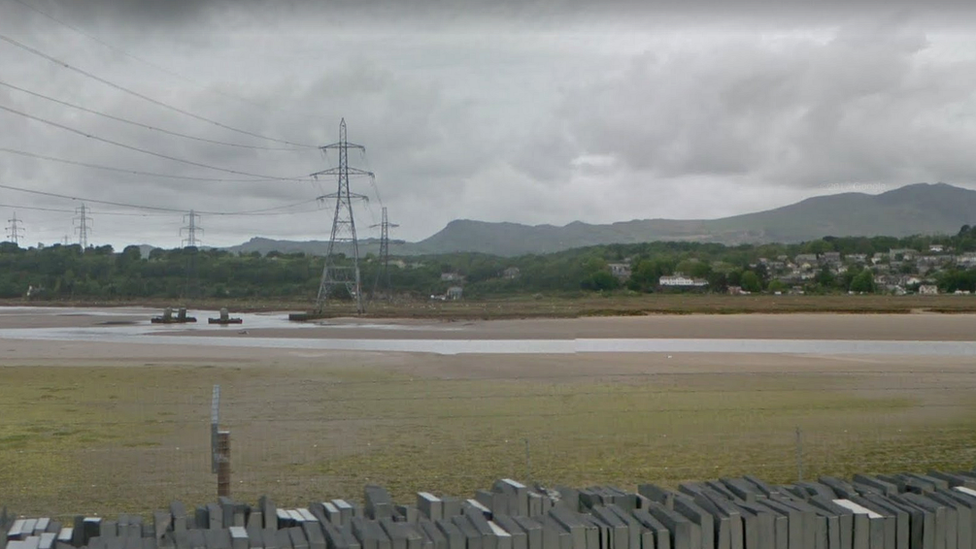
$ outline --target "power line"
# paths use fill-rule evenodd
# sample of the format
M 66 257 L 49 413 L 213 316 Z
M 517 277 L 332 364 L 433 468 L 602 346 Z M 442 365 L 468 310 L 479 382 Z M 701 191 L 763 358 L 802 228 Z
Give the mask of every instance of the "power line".
M 8 148 L 0 147 L 0 152 L 4 152 L 27 157 L 90 168 L 144 176 L 194 181 L 219 182 L 262 182 L 279 181 L 282 179 L 274 178 L 241 179 L 231 178 L 214 178 L 187 176 L 167 174 L 122 168 L 66 159 Z M 313 180 L 300 177 L 285 178 L 285 180 L 307 181 L 311 182 Z
M 249 149 L 277 151 L 294 151 L 303 149 L 295 147 L 272 147 L 234 143 L 195 136 L 172 131 L 98 111 L 58 99 L 1 81 L 0 85 L 52 102 L 75 109 L 123 123 L 166 134 L 196 141 L 233 147 Z
M 271 111 L 287 113 L 309 117 L 325 119 L 322 115 L 312 114 L 286 109 L 277 108 L 263 103 L 256 102 L 240 96 L 215 89 L 153 62 L 140 57 L 105 41 L 79 28 L 64 21 L 21 0 L 11 0 L 17 3 L 105 47 L 115 52 L 141 63 L 212 93 Z
M 314 145 L 304 144 L 270 137 L 227 125 L 168 104 L 125 87 L 78 68 L 0 33 L 0 39 L 23 50 L 53 62 L 63 67 L 106 85 L 162 107 L 195 119 L 209 123 L 224 129 L 265 140 L 303 148 L 318 148 Z
M 68 200 L 89 202 L 119 207 L 164 212 L 183 213 L 183 209 L 144 205 L 95 199 L 24 188 L 0 183 L 0 188 L 20 192 Z M 306 212 L 284 212 L 272 213 L 277 210 L 281 210 L 316 202 L 318 197 L 284 205 L 253 210 L 239 211 L 198 211 L 198 213 L 217 216 L 258 215 L 290 215 L 296 213 L 310 213 L 319 209 Z
M 213 170 L 264 179 L 301 181 L 301 179 L 293 179 L 266 175 L 219 167 L 160 153 L 108 139 L 49 120 L 1 105 L 0 109 L 33 120 L 43 123 L 92 139 L 126 149 L 181 163 Z

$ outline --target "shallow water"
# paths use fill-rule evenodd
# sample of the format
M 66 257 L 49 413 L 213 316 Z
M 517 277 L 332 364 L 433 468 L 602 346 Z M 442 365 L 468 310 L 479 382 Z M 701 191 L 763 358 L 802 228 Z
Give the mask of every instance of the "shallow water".
M 958 341 L 805 340 L 785 339 L 630 338 L 624 339 L 417 339 L 413 338 L 387 339 L 365 339 L 335 337 L 335 331 L 353 328 L 389 331 L 459 331 L 461 327 L 430 324 L 417 325 L 335 322 L 309 323 L 289 322 L 285 313 L 251 314 L 234 314 L 244 319 L 244 324 L 222 327 L 207 324 L 207 318 L 219 316 L 214 311 L 190 311 L 189 315 L 197 317 L 198 323 L 174 325 L 152 325 L 148 316 L 158 313 L 142 309 L 63 309 L 18 307 L 0 309 L 0 315 L 32 314 L 41 315 L 95 316 L 100 318 L 95 326 L 63 328 L 16 328 L 0 329 L 0 339 L 63 341 L 223 347 L 431 353 L 440 354 L 517 354 L 628 353 L 755 353 L 825 355 L 891 355 L 976 357 L 976 342 Z M 257 337 L 241 332 L 263 328 L 332 331 L 329 338 Z M 228 330 L 227 336 L 197 336 L 183 333 L 214 329 Z M 123 322 L 134 317 L 139 320 Z

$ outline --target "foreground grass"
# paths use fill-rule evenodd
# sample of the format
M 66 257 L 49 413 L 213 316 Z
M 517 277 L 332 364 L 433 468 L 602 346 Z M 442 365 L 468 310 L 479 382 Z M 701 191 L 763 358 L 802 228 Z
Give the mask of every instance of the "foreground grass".
M 410 501 L 418 489 L 467 496 L 503 476 L 555 484 L 614 484 L 629 488 L 646 481 L 675 485 L 683 480 L 754 474 L 775 483 L 797 479 L 797 428 L 801 430 L 803 475 L 971 468 L 976 440 L 971 373 L 939 374 L 941 381 L 920 374 L 844 375 L 835 373 L 727 374 L 479 379 L 444 379 L 394 373 L 362 362 L 308 368 L 283 366 L 252 368 L 181 366 L 82 368 L 0 367 L 0 504 L 22 513 L 49 514 L 147 512 L 177 498 L 193 504 L 214 500 L 215 478 L 210 474 L 209 411 L 212 384 L 223 386 L 222 426 L 232 431 L 233 496 L 250 501 L 267 492 L 283 505 L 303 505 L 314 499 L 342 497 L 361 499 L 363 483 L 385 484 L 400 501 Z
M 777 313 L 907 313 L 924 311 L 947 313 L 976 313 L 976 296 L 954 295 L 922 296 L 850 295 L 761 295 L 735 296 L 712 294 L 648 294 L 615 293 L 611 294 L 576 294 L 568 296 L 515 296 L 486 299 L 466 299 L 453 302 L 425 301 L 375 302 L 369 304 L 367 316 L 378 318 L 485 319 L 600 316 L 625 315 L 709 313 L 716 314 Z M 215 310 L 226 307 L 235 312 L 292 311 L 307 311 L 310 305 L 310 300 L 294 299 L 280 300 L 240 299 L 230 300 L 200 299 L 189 302 L 180 300 L 146 299 L 142 300 L 107 300 L 39 301 L 8 300 L 0 301 L 0 305 L 68 306 L 142 306 L 160 308 L 183 305 L 195 309 Z M 350 316 L 356 311 L 352 303 L 333 303 L 322 312 L 324 317 Z

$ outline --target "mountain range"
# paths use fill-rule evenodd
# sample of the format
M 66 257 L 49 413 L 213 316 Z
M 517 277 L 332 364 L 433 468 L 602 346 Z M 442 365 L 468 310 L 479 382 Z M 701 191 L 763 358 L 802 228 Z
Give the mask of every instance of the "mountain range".
M 828 236 L 909 236 L 915 234 L 955 234 L 963 224 L 976 224 L 976 191 L 941 183 L 932 184 L 918 183 L 878 194 L 846 193 L 815 197 L 775 209 L 723 218 L 690 220 L 656 219 L 635 220 L 606 224 L 589 224 L 577 221 L 563 226 L 456 220 L 434 235 L 418 242 L 391 243 L 391 255 L 437 254 L 465 251 L 507 256 L 553 252 L 585 246 L 618 243 L 635 243 L 660 240 L 710 242 L 734 245 L 746 243 L 789 243 L 812 240 Z M 247 242 L 227 249 L 236 252 L 303 252 L 314 255 L 325 255 L 328 241 L 299 242 L 253 238 Z M 361 254 L 377 252 L 380 245 L 377 239 L 361 240 Z

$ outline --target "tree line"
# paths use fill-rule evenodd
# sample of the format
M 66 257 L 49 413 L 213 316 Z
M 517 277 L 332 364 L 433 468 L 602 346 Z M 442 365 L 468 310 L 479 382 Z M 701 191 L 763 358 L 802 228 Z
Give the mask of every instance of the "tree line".
M 759 259 L 835 252 L 870 255 L 902 247 L 924 251 L 938 243 L 959 253 L 976 251 L 976 227 L 964 226 L 957 235 L 896 237 L 832 237 L 796 244 L 729 245 L 688 242 L 656 242 L 594 246 L 553 253 L 509 258 L 477 253 L 459 253 L 404 257 L 389 266 L 389 276 L 395 295 L 416 298 L 445 293 L 450 286 L 462 285 L 465 297 L 475 298 L 537 293 L 566 295 L 613 291 L 660 292 L 659 277 L 679 273 L 709 281 L 706 291 L 723 292 L 732 285 L 751 292 L 785 290 Z M 91 247 L 84 251 L 76 244 L 23 249 L 10 242 L 0 243 L 0 298 L 19 298 L 31 291 L 32 298 L 53 300 L 161 298 L 276 299 L 312 299 L 316 294 L 325 258 L 297 253 L 233 253 L 223 250 L 188 248 L 169 250 L 156 249 L 144 258 L 138 246 L 128 246 L 118 253 L 110 246 Z M 875 292 L 873 272 L 857 268 L 838 275 L 821 268 L 805 285 L 808 292 Z M 938 284 L 945 291 L 967 290 L 976 292 L 976 270 L 950 267 L 938 274 Z M 364 291 L 370 292 L 383 268 L 377 257 L 368 254 L 361 263 Z M 623 281 L 611 273 L 610 264 L 629 262 L 631 275 Z M 456 274 L 461 280 L 451 280 L 445 273 Z

